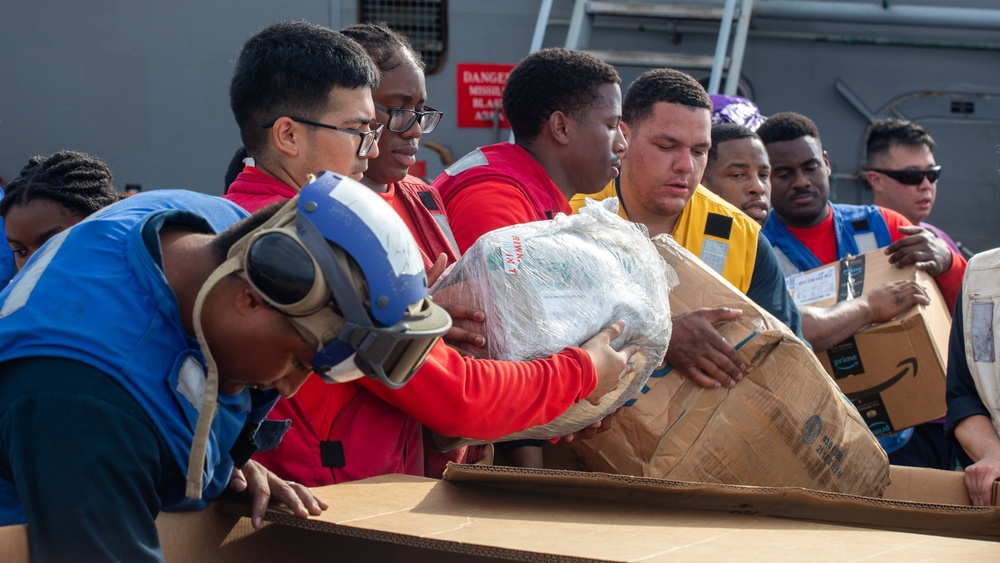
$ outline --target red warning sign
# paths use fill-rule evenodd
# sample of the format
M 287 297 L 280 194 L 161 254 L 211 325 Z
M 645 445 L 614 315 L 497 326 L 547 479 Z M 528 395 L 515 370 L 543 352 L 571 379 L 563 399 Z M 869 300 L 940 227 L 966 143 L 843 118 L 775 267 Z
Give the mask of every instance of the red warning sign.
M 493 128 L 495 111 L 500 113 L 500 128 L 510 129 L 501 109 L 501 94 L 508 75 L 515 65 L 509 64 L 456 63 L 457 85 L 457 105 L 458 127 L 471 128 Z

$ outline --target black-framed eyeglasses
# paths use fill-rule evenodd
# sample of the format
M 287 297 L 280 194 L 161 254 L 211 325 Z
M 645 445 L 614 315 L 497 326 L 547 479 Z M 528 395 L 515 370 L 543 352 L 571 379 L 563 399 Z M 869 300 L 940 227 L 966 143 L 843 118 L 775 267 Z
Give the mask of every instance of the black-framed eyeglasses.
M 374 104 L 375 108 L 389 115 L 388 128 L 391 132 L 400 133 L 406 132 L 412 127 L 415 122 L 419 122 L 421 133 L 425 134 L 433 131 L 443 116 L 443 112 L 426 106 L 423 110 L 418 110 L 398 108 L 388 108 L 379 104 Z
M 375 129 L 368 131 L 362 131 L 340 127 L 293 116 L 286 116 L 290 119 L 296 122 L 304 124 L 333 130 L 359 136 L 360 140 L 357 156 L 362 159 L 369 154 L 372 148 L 378 141 L 384 128 L 384 124 L 376 123 Z M 266 129 L 272 127 L 277 120 L 275 120 L 263 125 L 262 128 Z
M 931 183 L 937 182 L 941 173 L 942 166 L 938 165 L 924 170 L 910 169 L 898 170 L 871 168 L 867 170 L 883 174 L 900 183 L 906 185 L 921 185 L 925 177 Z

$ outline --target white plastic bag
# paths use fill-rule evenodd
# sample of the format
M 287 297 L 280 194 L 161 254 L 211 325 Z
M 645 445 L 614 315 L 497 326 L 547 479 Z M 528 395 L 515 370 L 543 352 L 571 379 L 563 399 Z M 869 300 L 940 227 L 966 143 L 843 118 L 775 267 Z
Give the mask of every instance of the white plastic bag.
M 503 228 L 484 234 L 430 290 L 436 303 L 466 305 L 485 312 L 486 322 L 468 327 L 477 333 L 485 331 L 487 350 L 469 347 L 470 352 L 484 358 L 523 361 L 546 357 L 571 346 L 579 346 L 615 320 L 625 320 L 624 333 L 611 344 L 617 350 L 635 342 L 640 348 L 632 361 L 633 369 L 596 406 L 582 400 L 553 422 L 516 433 L 497 441 L 521 439 L 546 439 L 565 436 L 600 420 L 639 393 L 652 371 L 662 362 L 671 333 L 668 293 L 677 283 L 676 273 L 659 256 L 642 226 L 617 217 L 617 198 L 598 203 L 590 201 L 579 214 Z M 453 447 L 482 441 L 464 440 L 438 445 Z

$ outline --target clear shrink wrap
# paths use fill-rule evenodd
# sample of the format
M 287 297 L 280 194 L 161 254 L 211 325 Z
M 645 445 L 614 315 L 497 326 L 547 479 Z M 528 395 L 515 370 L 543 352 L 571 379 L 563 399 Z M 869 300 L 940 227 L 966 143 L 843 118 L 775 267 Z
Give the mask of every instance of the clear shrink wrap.
M 429 290 L 437 303 L 469 306 L 484 312 L 487 321 L 466 326 L 486 337 L 486 349 L 470 347 L 466 350 L 481 358 L 521 361 L 547 357 L 571 346 L 579 346 L 615 320 L 625 320 L 625 332 L 611 344 L 617 350 L 634 343 L 639 347 L 630 364 L 630 369 L 614 390 L 603 396 L 597 406 L 582 400 L 553 422 L 524 430 L 497 441 L 520 439 L 548 439 L 568 435 L 604 418 L 640 392 L 652 371 L 662 362 L 671 333 L 669 291 L 678 283 L 675 271 L 660 257 L 643 227 L 618 217 L 616 198 L 597 203 L 591 202 L 578 214 L 498 229 L 482 236 Z M 442 449 L 483 442 L 469 439 L 438 440 Z

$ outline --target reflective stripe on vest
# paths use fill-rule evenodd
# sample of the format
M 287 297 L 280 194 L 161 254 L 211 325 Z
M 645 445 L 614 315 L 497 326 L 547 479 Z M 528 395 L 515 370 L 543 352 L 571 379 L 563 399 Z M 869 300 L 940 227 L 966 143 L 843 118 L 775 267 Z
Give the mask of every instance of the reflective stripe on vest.
M 835 231 L 837 259 L 841 259 L 849 255 L 853 256 L 890 245 L 893 241 L 887 225 L 879 207 L 836 204 L 830 204 Z M 779 254 L 779 261 L 781 255 L 801 273 L 825 265 L 804 245 L 799 241 L 775 215 L 773 211 L 764 227 L 763 232 Z M 786 277 L 790 274 L 785 270 L 786 264 L 782 262 Z
M 755 264 L 759 225 L 720 197 L 699 185 L 679 216 L 671 234 L 676 241 L 699 258 L 744 293 L 749 290 Z M 619 180 L 617 178 L 597 194 L 577 194 L 569 202 L 576 213 L 588 198 L 599 201 L 612 197 L 620 197 L 619 215 L 628 220 L 627 209 L 621 201 Z

